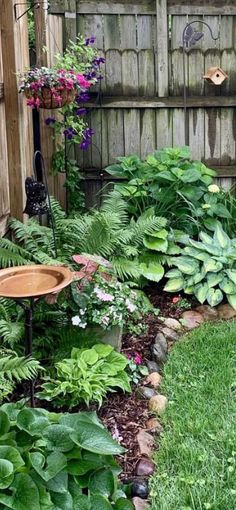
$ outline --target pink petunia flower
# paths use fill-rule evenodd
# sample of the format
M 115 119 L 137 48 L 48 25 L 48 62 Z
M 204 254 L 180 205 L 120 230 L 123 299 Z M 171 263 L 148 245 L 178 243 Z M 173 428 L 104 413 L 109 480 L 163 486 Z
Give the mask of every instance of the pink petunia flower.
M 89 88 L 91 87 L 91 83 L 87 80 L 85 79 L 83 75 L 79 74 L 76 77 L 79 84 L 82 88 Z

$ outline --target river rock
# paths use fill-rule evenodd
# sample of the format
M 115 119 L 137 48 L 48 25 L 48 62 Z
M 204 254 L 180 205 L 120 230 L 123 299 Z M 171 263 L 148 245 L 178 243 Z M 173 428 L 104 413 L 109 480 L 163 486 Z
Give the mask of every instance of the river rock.
M 162 431 L 163 433 L 163 428 L 159 421 L 155 418 L 150 418 L 145 424 L 146 430 L 149 432 L 155 433 L 156 434 L 160 434 Z
M 161 368 L 155 361 L 147 360 L 146 363 L 149 373 L 158 372 L 158 374 L 161 370 Z
M 182 314 L 182 318 L 184 321 L 184 327 L 189 330 L 191 330 L 197 327 L 202 323 L 204 322 L 204 320 L 203 316 L 199 313 L 195 311 L 191 310 L 187 311 L 186 311 Z
M 157 363 L 161 363 L 162 364 L 166 362 L 167 358 L 167 353 L 163 350 L 161 346 L 157 344 L 154 344 L 152 347 L 152 352 L 153 356 L 155 359 Z
M 154 389 L 152 388 L 142 386 L 137 389 L 137 393 L 140 398 L 143 398 L 149 400 L 154 396 L 156 395 L 156 393 Z
M 150 508 L 148 504 L 148 501 L 140 498 L 139 497 L 135 497 L 132 499 L 135 509 L 136 510 L 148 510 L 148 508 Z
M 173 318 L 167 318 L 165 319 L 164 320 L 164 326 L 166 326 L 166 327 L 176 331 L 180 331 L 182 328 L 182 326 L 179 321 Z
M 143 455 L 149 456 L 152 454 L 152 450 L 154 446 L 155 442 L 155 441 L 152 435 L 150 434 L 145 430 L 140 430 L 136 436 L 139 447 L 140 453 Z
M 149 400 L 149 410 L 152 412 L 156 412 L 159 414 L 160 414 L 165 411 L 167 404 L 167 398 L 163 395 L 159 394 L 154 396 Z
M 236 310 L 235 310 L 228 304 L 222 304 L 217 307 L 217 310 L 219 318 L 220 319 L 222 319 L 227 320 L 236 317 Z
M 152 372 L 154 373 L 149 374 L 145 381 L 148 384 L 155 388 L 157 388 L 160 384 L 162 380 L 162 376 L 157 372 Z
M 141 479 L 141 477 L 139 478 L 134 479 L 131 485 L 131 493 L 132 497 L 137 497 L 145 500 L 148 496 L 148 481 L 145 479 Z
M 156 345 L 160 346 L 163 351 L 163 352 L 167 353 L 168 352 L 168 348 L 167 341 L 163 333 L 161 332 L 159 332 L 156 336 L 154 345 Z
M 175 342 L 179 339 L 179 335 L 178 334 L 175 330 L 171 329 L 168 327 L 164 327 L 162 330 L 162 332 L 167 340 Z
M 218 313 L 216 308 L 211 307 L 208 305 L 200 305 L 194 310 L 199 313 L 203 316 L 203 317 L 205 321 L 213 321 L 218 319 Z
M 139 476 L 143 476 L 147 477 L 152 475 L 154 473 L 155 469 L 155 464 L 149 459 L 145 458 L 141 458 L 138 462 L 137 466 L 136 467 L 136 474 Z

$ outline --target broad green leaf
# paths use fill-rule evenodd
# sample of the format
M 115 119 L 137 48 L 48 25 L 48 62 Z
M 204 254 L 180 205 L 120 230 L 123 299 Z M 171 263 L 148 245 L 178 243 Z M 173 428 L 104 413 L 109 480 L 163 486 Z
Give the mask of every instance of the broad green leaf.
M 164 274 L 164 269 L 162 265 L 158 263 L 152 263 L 148 264 L 142 263 L 139 265 L 142 275 L 147 279 L 153 281 L 158 282 L 163 278 Z
M 184 287 L 184 290 L 185 294 L 191 295 L 191 293 L 192 295 L 194 291 L 194 287 L 192 286 L 186 286 L 188 287 Z
M 162 229 L 158 231 L 152 233 L 151 236 L 152 237 L 163 239 L 165 240 L 166 239 L 168 235 L 168 231 L 166 229 Z
M 169 255 L 178 255 L 182 253 L 182 248 L 181 248 L 173 242 L 172 241 L 168 241 L 168 248 L 166 252 Z
M 56 508 L 56 510 L 73 510 L 74 508 L 73 500 L 71 495 L 68 491 L 65 493 L 61 493 L 51 492 L 51 498 Z
M 75 499 L 73 497 L 74 508 L 77 510 L 92 510 L 90 504 L 88 496 L 82 494 L 82 495 L 77 496 Z
M 195 286 L 194 289 L 194 293 L 200 303 L 202 304 L 205 302 L 208 292 L 209 288 L 207 283 L 203 283 L 205 284 L 200 284 Z
M 212 207 L 214 214 L 215 214 L 220 218 L 225 218 L 230 219 L 232 217 L 229 211 L 226 207 L 226 206 L 221 203 L 217 203 Z
M 189 239 L 189 244 L 195 248 L 196 248 L 202 251 L 207 252 L 212 255 L 216 256 L 220 256 L 221 254 L 221 249 L 215 246 L 211 246 L 208 244 L 196 241 L 192 240 L 194 239 Z
M 218 223 L 216 226 L 213 239 L 214 239 L 214 242 L 223 249 L 227 249 L 227 248 L 230 244 L 230 239 L 226 233 L 224 231 L 221 225 Z
M 105 344 L 97 344 L 93 346 L 93 348 L 98 354 L 100 359 L 101 358 L 106 358 L 114 349 L 111 345 Z
M 183 251 L 189 256 L 191 256 L 198 260 L 203 261 L 208 260 L 209 258 L 209 254 L 199 249 L 192 247 L 190 247 L 186 246 Z
M 116 176 L 121 177 L 125 175 L 125 171 L 124 170 L 120 164 L 114 164 L 107 167 L 106 168 L 106 172 L 113 176 Z
M 226 270 L 226 273 L 231 280 L 232 280 L 232 282 L 236 284 L 236 270 L 234 269 L 230 269 L 232 270 Z
M 105 370 L 106 373 L 110 373 L 111 375 L 115 375 L 119 372 L 124 370 L 126 367 L 128 363 L 127 359 L 123 354 L 116 352 L 118 351 L 113 350 L 104 362 L 104 365 L 100 368 L 106 367 Z
M 225 293 L 228 294 L 236 294 L 236 286 L 229 278 L 225 277 L 219 284 L 220 289 Z
M 108 498 L 111 497 L 115 490 L 115 483 L 114 476 L 111 470 L 107 469 L 101 469 L 97 471 L 96 471 L 91 475 L 89 485 L 89 489 L 92 495 L 93 494 L 100 494 L 103 496 Z
M 186 184 L 186 185 L 182 187 L 181 192 L 182 195 L 186 197 L 189 201 L 194 202 L 198 201 L 202 196 L 204 192 L 199 188 L 198 189 L 195 185 L 193 186 Z
M 213 259 L 209 258 L 208 260 L 203 263 L 203 267 L 206 273 L 207 272 L 217 272 L 215 273 L 220 272 L 223 267 L 222 263 Z
M 197 274 L 192 277 L 192 283 L 190 283 L 195 285 L 201 282 L 206 276 L 206 274 L 204 270 L 201 271 Z
M 207 275 L 207 280 L 208 286 L 209 288 L 214 287 L 220 283 L 224 277 L 224 276 L 223 272 L 217 273 L 213 273 L 209 272 Z
M 229 303 L 232 307 L 233 308 L 236 310 L 236 294 L 232 295 L 231 293 L 231 295 L 227 295 L 227 299 Z
M 6 412 L 1 409 L 0 412 L 0 436 L 2 436 L 6 434 L 9 431 L 10 427 L 10 421 Z
M 219 223 L 217 219 L 213 218 L 208 218 L 203 221 L 205 227 L 211 231 L 214 232 L 217 224 Z
M 13 510 L 41 510 L 39 499 L 39 492 L 37 486 L 29 475 L 25 473 L 20 473 L 16 475 L 11 487 L 13 490 L 12 495 L 7 495 L 0 491 L 0 503 Z
M 100 495 L 92 495 L 90 500 L 91 510 L 113 510 L 114 507 L 112 507 L 109 501 L 104 497 Z
M 0 489 L 4 489 L 8 488 L 11 484 L 14 478 L 14 468 L 13 464 L 9 461 L 4 459 L 0 459 Z
M 89 365 L 93 365 L 97 362 L 99 358 L 98 354 L 95 349 L 91 348 L 93 349 L 88 349 L 82 352 L 81 354 L 81 358 L 85 363 Z
M 94 424 L 87 423 L 85 427 L 83 422 L 77 424 L 76 432 L 70 433 L 70 437 L 74 442 L 76 444 L 82 448 L 89 451 L 103 455 L 118 455 L 125 452 L 124 448 L 120 446 L 117 442 L 113 440 L 110 434 L 104 429 Z
M 170 278 L 178 278 L 182 277 L 182 274 L 180 270 L 176 269 L 172 269 L 168 271 L 165 275 L 165 277 Z
M 151 250 L 159 251 L 165 253 L 168 247 L 168 241 L 164 239 L 159 239 L 155 237 L 150 236 L 146 236 L 143 241 L 145 247 Z
M 24 408 L 26 409 L 21 410 L 17 416 L 17 425 L 19 429 L 23 430 L 29 434 L 33 436 L 40 436 L 44 430 L 50 423 L 48 418 L 47 411 L 39 409 L 28 409 Z
M 13 464 L 14 468 L 14 470 L 16 470 L 25 465 L 25 463 L 22 458 L 19 452 L 15 447 L 9 446 L 0 445 L 0 459 L 4 459 L 9 461 Z
M 114 508 L 114 510 L 134 510 L 134 506 L 133 506 L 132 502 L 127 499 L 123 498 L 119 498 L 116 502 Z
M 164 288 L 164 291 L 169 292 L 176 292 L 182 290 L 184 286 L 184 279 L 182 278 L 171 278 L 166 284 Z
M 72 449 L 74 445 L 72 440 L 70 437 L 70 433 L 73 430 L 69 428 L 60 424 L 56 425 L 51 425 L 45 428 L 42 434 L 47 441 L 47 450 L 53 450 L 61 452 L 66 452 Z
M 207 300 L 210 305 L 211 306 L 213 307 L 218 305 L 223 299 L 223 294 L 221 290 L 220 289 L 216 289 L 210 288 L 208 291 L 207 296 Z
M 70 413 L 62 415 L 60 419 L 60 424 L 72 429 L 77 430 L 77 426 L 81 427 L 81 423 L 91 423 L 96 425 L 100 427 L 100 428 L 104 428 L 103 424 L 100 422 L 95 412 L 81 412 L 77 413 Z M 112 350 L 114 350 L 113 347 Z
M 210 176 L 206 175 L 202 175 L 200 179 L 202 183 L 203 182 L 206 186 L 209 186 L 212 182 L 212 178 Z
M 185 183 L 188 183 L 195 182 L 201 179 L 201 172 L 195 168 L 193 167 L 185 171 L 181 177 L 180 178 L 181 181 Z
M 210 245 L 211 246 L 213 242 L 213 241 L 212 237 L 208 235 L 208 234 L 204 232 L 200 232 L 199 237 L 202 242 Z
M 24 402 L 20 401 L 16 403 L 6 403 L 1 406 L 1 410 L 5 412 L 7 414 L 10 421 L 16 421 L 17 416 L 19 412 L 24 406 Z
M 54 477 L 66 467 L 67 463 L 67 458 L 60 452 L 53 452 L 45 459 L 44 455 L 39 452 L 33 452 L 29 454 L 31 462 L 33 467 L 36 471 L 45 481 L 49 481 L 50 479 Z
M 68 492 L 68 473 L 63 471 L 59 473 L 53 478 L 51 479 L 47 482 L 47 488 L 51 491 L 61 494 L 67 494 Z
M 192 257 L 179 256 L 181 257 L 172 258 L 172 262 L 175 267 L 176 265 L 178 269 L 183 273 L 188 275 L 192 275 L 196 274 L 199 270 L 199 264 L 197 260 L 190 258 Z

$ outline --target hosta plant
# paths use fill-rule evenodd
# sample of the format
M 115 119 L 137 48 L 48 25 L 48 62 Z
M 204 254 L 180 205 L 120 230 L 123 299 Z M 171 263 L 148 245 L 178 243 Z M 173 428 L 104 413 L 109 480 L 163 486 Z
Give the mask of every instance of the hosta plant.
M 125 494 L 118 484 L 117 475 L 121 471 L 112 456 L 123 453 L 123 447 L 116 443 L 98 420 L 95 413 L 55 414 L 42 409 L 30 409 L 24 408 L 19 404 L 4 404 L 0 409 L 0 510 L 29 510 L 132 510 L 133 506 L 126 498 Z
M 216 306 L 226 297 L 231 306 L 236 309 L 236 239 L 231 239 L 224 231 L 220 223 L 217 223 L 213 236 L 207 234 L 204 232 L 199 233 L 200 242 L 190 239 L 184 248 L 181 256 L 172 259 L 172 263 L 175 268 L 166 273 L 166 277 L 169 278 L 164 290 L 170 292 L 177 292 L 181 290 L 188 294 L 194 294 L 200 303 L 208 302 L 212 306 Z
M 104 344 L 96 344 L 90 349 L 84 349 L 72 348 L 71 357 L 55 364 L 56 373 L 55 378 L 45 377 L 46 382 L 42 386 L 42 390 L 38 395 L 40 398 L 52 401 L 55 406 L 61 406 L 66 405 L 72 408 L 82 402 L 85 402 L 88 406 L 91 401 L 96 401 L 101 405 L 104 398 L 108 392 L 118 388 L 128 392 L 131 390 L 128 376 L 125 369 L 128 364 L 127 358 L 115 351 L 112 346 Z

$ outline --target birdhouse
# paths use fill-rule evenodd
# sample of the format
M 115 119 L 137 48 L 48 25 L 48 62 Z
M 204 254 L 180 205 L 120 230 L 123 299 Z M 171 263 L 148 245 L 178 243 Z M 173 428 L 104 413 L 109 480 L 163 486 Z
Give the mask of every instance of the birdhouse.
M 228 77 L 228 75 L 219 67 L 210 67 L 207 72 L 203 77 L 207 82 L 213 85 L 221 85 Z

